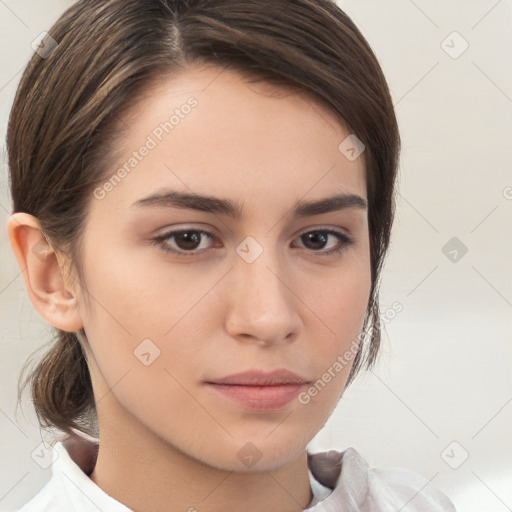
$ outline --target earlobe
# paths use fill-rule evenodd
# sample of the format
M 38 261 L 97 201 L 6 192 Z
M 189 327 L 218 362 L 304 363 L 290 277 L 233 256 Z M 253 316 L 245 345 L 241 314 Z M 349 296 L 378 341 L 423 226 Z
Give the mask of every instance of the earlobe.
M 75 332 L 83 328 L 83 323 L 78 311 L 76 296 L 76 292 L 71 289 L 71 285 L 65 282 L 62 262 L 41 230 L 40 224 L 37 218 L 23 211 L 12 214 L 8 222 L 8 234 L 11 246 L 23 275 L 28 294 L 32 303 L 41 316 L 53 326 L 68 332 Z

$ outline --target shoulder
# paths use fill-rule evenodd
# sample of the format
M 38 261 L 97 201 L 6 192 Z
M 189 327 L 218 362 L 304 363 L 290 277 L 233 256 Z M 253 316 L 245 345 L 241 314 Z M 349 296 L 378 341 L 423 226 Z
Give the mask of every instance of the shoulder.
M 73 460 L 63 444 L 58 441 L 53 448 L 52 476 L 43 488 L 21 508 L 16 512 L 97 512 L 101 510 L 112 512 L 131 512 L 128 508 L 107 494 L 92 481 Z
M 56 502 L 56 500 L 61 501 L 58 494 L 56 494 L 54 487 L 51 483 L 51 479 L 35 496 L 16 512 L 44 512 L 57 510 L 57 507 L 61 507 L 63 503 Z
M 347 512 L 386 512 L 392 510 L 400 510 L 404 512 L 456 512 L 451 500 L 428 480 L 416 473 L 402 468 L 392 467 L 372 468 L 357 450 L 353 448 L 348 448 L 342 452 L 332 450 L 324 453 L 310 455 L 310 465 L 316 480 L 333 489 L 332 493 L 319 504 L 319 511 L 329 506 L 329 510 L 343 510 Z M 312 511 L 317 512 L 313 507 Z
M 386 467 L 374 468 L 370 467 L 364 458 L 353 448 L 348 448 L 343 454 L 342 469 L 345 464 L 346 471 L 345 478 L 349 480 L 357 478 L 365 482 L 366 492 L 365 500 L 368 509 L 377 512 L 392 509 L 389 507 L 398 507 L 404 512 L 456 512 L 453 504 L 449 498 L 422 476 L 412 471 L 397 467 Z

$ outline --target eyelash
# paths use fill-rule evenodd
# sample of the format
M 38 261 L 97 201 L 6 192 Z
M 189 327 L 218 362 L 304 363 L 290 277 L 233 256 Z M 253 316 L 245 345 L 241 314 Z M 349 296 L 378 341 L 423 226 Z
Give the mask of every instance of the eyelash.
M 182 229 L 180 230 L 170 231 L 152 239 L 152 244 L 156 245 L 166 252 L 173 254 L 179 257 L 194 257 L 203 251 L 179 251 L 170 248 L 168 244 L 164 243 L 180 234 L 187 233 L 196 233 L 201 235 L 205 235 L 213 240 L 215 237 L 210 233 L 206 231 L 198 229 Z M 340 242 L 336 247 L 327 251 L 320 251 L 310 250 L 315 254 L 323 256 L 329 256 L 335 254 L 340 254 L 354 244 L 354 239 L 339 231 L 330 229 L 315 229 L 313 230 L 305 231 L 298 235 L 297 239 L 309 233 L 323 233 L 329 235 L 334 235 Z M 203 249 L 204 251 L 208 249 Z

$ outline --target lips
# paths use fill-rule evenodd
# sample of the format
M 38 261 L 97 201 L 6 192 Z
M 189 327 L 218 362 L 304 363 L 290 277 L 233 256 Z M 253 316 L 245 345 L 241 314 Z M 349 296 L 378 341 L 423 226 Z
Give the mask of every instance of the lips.
M 290 371 L 283 369 L 279 369 L 271 372 L 265 372 L 256 370 L 252 370 L 235 374 L 211 381 L 207 383 L 214 384 L 236 385 L 249 386 L 271 386 L 287 384 L 304 384 L 308 383 L 308 380 Z
M 309 383 L 306 379 L 288 370 L 280 369 L 270 372 L 265 372 L 254 370 L 235 374 L 212 381 L 205 382 L 209 388 L 214 391 L 216 395 L 249 409 L 262 412 L 276 411 L 291 402 L 305 385 Z

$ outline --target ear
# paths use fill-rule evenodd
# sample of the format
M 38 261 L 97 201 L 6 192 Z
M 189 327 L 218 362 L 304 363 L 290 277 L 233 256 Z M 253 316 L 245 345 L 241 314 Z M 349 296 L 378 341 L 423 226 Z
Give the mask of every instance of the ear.
M 68 332 L 75 332 L 83 328 L 82 320 L 78 312 L 76 297 L 78 291 L 73 290 L 71 284 L 66 283 L 63 277 L 64 273 L 63 257 L 59 259 L 57 254 L 41 231 L 40 224 L 37 218 L 23 211 L 12 214 L 8 222 L 8 234 L 11 246 L 22 272 L 30 300 L 40 315 L 53 326 Z

